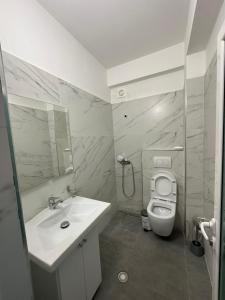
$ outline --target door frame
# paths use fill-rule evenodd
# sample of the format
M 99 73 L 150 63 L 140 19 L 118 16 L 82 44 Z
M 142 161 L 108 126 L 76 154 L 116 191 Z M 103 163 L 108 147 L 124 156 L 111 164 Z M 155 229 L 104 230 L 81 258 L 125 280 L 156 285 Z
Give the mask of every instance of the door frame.
M 222 182 L 223 160 L 223 153 L 224 149 L 223 142 L 224 115 L 224 98 L 225 58 L 225 21 L 220 29 L 219 33 L 217 37 L 217 78 L 216 113 L 216 133 L 215 156 L 215 178 L 214 201 L 214 216 L 216 220 L 216 226 L 214 234 L 216 238 L 213 247 L 213 265 L 212 296 L 213 300 L 219 300 L 219 287 L 220 265 L 220 253 L 221 217 L 222 195 Z

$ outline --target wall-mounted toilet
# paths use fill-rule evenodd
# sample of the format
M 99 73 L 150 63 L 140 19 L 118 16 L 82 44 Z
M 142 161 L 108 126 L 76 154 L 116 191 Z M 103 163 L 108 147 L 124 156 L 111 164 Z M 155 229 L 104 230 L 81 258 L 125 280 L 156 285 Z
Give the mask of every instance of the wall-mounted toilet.
M 177 190 L 177 185 L 175 176 L 171 172 L 165 171 L 161 171 L 153 176 L 151 179 L 151 198 L 147 208 L 150 224 L 152 228 L 153 232 L 161 236 L 169 236 L 172 232 L 174 225 L 175 218 L 176 212 Z

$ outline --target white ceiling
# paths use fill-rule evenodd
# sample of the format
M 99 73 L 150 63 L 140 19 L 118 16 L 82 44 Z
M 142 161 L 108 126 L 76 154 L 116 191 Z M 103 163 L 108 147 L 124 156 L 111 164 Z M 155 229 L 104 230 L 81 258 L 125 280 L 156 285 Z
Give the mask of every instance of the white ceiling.
M 205 49 L 217 18 L 219 12 L 224 0 L 198 0 L 194 19 L 190 41 L 188 51 L 189 54 L 197 52 Z
M 189 4 L 189 0 L 62 0 L 38 0 L 44 8 L 45 8 L 77 39 L 107 68 L 129 61 L 184 41 Z M 216 0 L 206 0 L 213 3 Z

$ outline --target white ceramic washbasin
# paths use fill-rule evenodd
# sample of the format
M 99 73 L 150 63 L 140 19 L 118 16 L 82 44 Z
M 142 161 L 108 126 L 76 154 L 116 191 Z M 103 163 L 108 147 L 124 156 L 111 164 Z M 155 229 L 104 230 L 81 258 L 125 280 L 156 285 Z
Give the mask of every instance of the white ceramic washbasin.
M 64 258 L 70 250 L 77 246 L 82 239 L 99 220 L 108 210 L 110 208 L 110 204 L 105 202 L 99 201 L 77 196 L 78 197 L 67 199 L 55 209 L 51 210 L 46 208 L 31 220 L 25 224 L 26 234 L 27 238 L 28 250 L 32 260 L 49 271 L 53 271 Z M 61 228 L 61 224 L 66 221 L 69 222 L 69 226 L 64 229 Z

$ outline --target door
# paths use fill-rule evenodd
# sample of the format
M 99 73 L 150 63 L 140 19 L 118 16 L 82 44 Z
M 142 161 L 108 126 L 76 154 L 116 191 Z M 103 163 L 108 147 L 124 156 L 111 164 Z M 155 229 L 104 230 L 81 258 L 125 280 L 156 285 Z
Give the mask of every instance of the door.
M 221 200 L 220 205 L 220 209 L 217 213 L 218 223 L 220 218 L 220 243 L 218 243 L 218 247 L 217 251 L 219 258 L 219 264 L 218 268 L 219 274 L 219 288 L 218 299 L 225 299 L 225 121 L 224 106 L 225 84 L 224 80 L 225 68 L 225 46 L 224 39 L 218 41 L 218 52 L 220 60 L 219 59 L 218 71 L 219 69 L 218 76 L 219 76 L 218 81 L 222 83 L 221 87 L 218 83 L 219 100 L 220 100 L 219 104 L 222 111 L 220 117 L 222 125 L 221 126 L 222 143 L 221 148 L 222 148 L 221 153 L 221 164 L 222 168 L 221 173 Z M 223 28 L 222 30 L 221 32 L 223 32 Z M 225 35 L 225 30 L 224 33 Z
M 216 139 L 215 182 L 215 191 L 214 210 L 215 226 L 213 246 L 213 276 L 212 280 L 213 294 L 213 300 L 223 300 L 225 296 L 225 261 L 224 252 L 225 230 L 224 226 L 225 216 L 224 212 L 225 206 L 225 130 L 224 97 L 224 92 L 225 88 L 224 84 L 225 64 L 225 46 L 224 42 L 225 36 L 225 22 L 222 26 L 218 35 L 217 44 L 217 80 L 216 119 Z
M 220 300 L 225 299 L 225 159 L 224 161 L 225 153 L 225 147 L 223 153 L 224 153 L 223 158 L 223 167 L 222 186 L 222 194 L 221 213 L 221 229 L 220 248 L 220 269 L 219 288 L 219 294 Z M 224 137 L 224 146 L 225 144 L 225 135 Z
M 29 264 L 28 259 L 25 234 L 23 224 L 23 219 L 19 196 L 14 158 L 7 106 L 7 97 L 1 50 L 0 48 L 0 299 L 5 300 L 19 300 L 17 299 L 29 300 L 33 299 Z
M 58 283 L 60 287 L 61 297 L 61 299 L 66 300 L 86 300 L 85 281 L 84 269 L 83 262 L 83 248 L 78 246 L 63 262 L 60 267 L 58 273 L 59 278 Z
M 94 230 L 90 232 L 86 238 L 82 248 L 83 250 L 83 256 L 84 266 L 85 276 L 86 290 L 87 300 L 91 300 L 100 284 L 102 279 L 101 272 L 101 268 L 100 255 L 99 246 L 98 231 Z
M 212 273 L 212 300 L 225 300 L 225 258 L 224 254 L 225 230 L 224 226 L 225 222 L 225 125 L 224 102 L 224 92 L 225 88 L 224 84 L 225 64 L 225 22 L 221 28 L 217 38 L 217 79 L 216 86 L 217 84 L 216 107 L 216 134 L 215 157 L 215 181 L 214 204 L 214 216 L 213 221 L 205 225 L 207 227 L 211 227 L 212 233 L 212 264 L 213 268 Z

